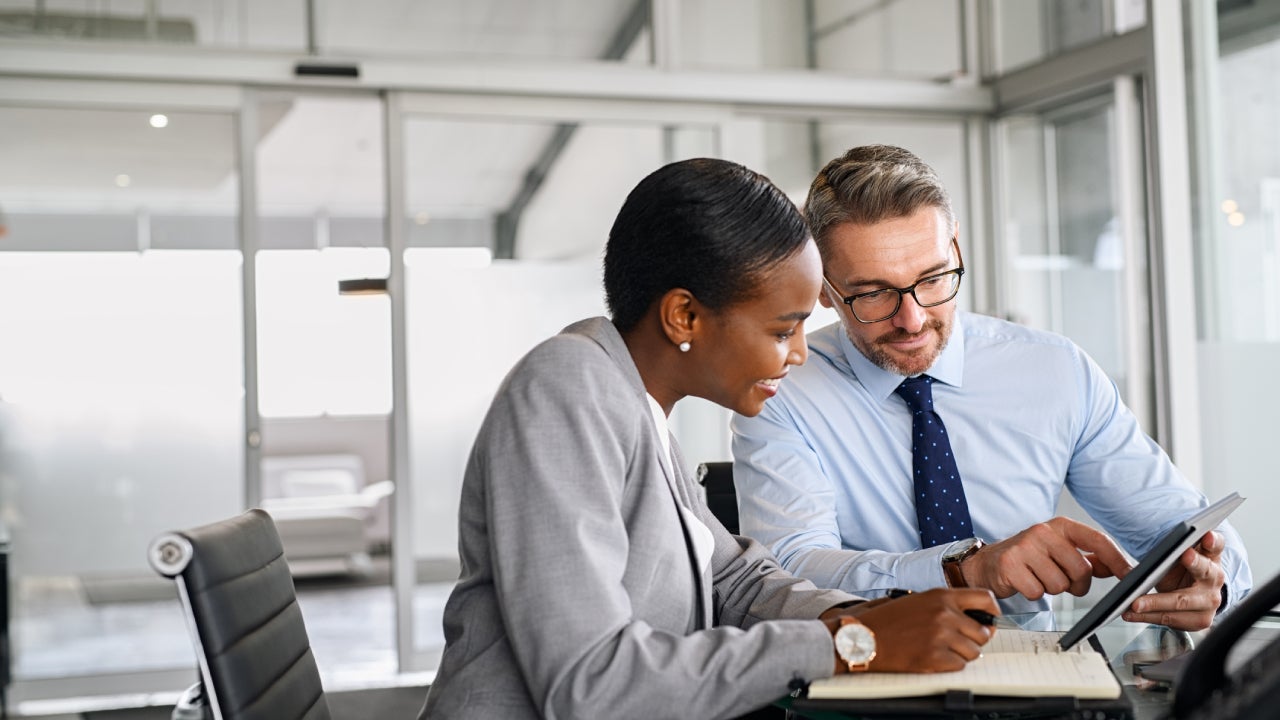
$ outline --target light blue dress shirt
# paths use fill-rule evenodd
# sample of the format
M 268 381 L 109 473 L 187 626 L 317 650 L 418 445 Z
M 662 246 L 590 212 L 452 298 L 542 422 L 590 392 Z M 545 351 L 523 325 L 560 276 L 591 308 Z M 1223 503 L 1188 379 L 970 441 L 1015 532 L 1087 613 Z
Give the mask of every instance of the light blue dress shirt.
M 935 408 L 947 427 L 977 535 L 991 543 L 1053 517 L 1063 487 L 1129 554 L 1140 558 L 1171 526 L 1209 503 L 1181 474 L 1160 447 L 1144 433 L 1109 378 L 1079 347 L 1064 337 L 980 315 L 958 312 L 950 341 L 930 370 Z M 732 417 L 734 468 L 742 531 L 772 550 L 786 569 L 819 585 L 874 598 L 895 587 L 919 590 L 946 586 L 940 559 L 952 545 L 920 549 L 912 491 L 911 417 L 904 401 L 893 392 L 904 378 L 875 366 L 854 347 L 839 323 L 809 333 L 809 362 L 793 369 L 758 417 Z M 1252 582 L 1242 541 L 1235 529 L 1222 527 L 1228 544 L 1223 556 L 1230 605 L 1249 592 Z M 1048 599 L 1032 602 L 1019 595 L 1000 602 L 1006 614 L 1031 613 L 1049 609 Z

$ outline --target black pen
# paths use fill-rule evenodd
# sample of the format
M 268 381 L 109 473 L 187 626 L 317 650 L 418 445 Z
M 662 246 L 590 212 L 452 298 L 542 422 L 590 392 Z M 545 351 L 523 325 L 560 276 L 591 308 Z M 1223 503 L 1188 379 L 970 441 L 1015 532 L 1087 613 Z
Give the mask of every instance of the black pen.
M 983 625 L 990 626 L 994 626 L 996 619 L 994 615 L 985 611 L 970 608 L 963 611 L 965 614 Z

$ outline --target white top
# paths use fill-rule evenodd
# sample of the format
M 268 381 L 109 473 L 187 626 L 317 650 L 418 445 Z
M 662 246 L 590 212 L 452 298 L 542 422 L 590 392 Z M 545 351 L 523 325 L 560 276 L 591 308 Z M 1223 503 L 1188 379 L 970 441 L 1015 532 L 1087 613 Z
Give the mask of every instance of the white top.
M 705 572 L 710 564 L 714 547 L 714 538 L 710 530 L 687 508 L 679 506 L 684 523 L 689 530 L 700 571 Z M 665 413 L 659 403 L 647 392 L 646 395 L 653 419 L 661 441 L 664 452 L 660 459 L 669 475 L 674 478 L 674 467 L 675 461 L 671 453 L 671 439 L 668 421 Z

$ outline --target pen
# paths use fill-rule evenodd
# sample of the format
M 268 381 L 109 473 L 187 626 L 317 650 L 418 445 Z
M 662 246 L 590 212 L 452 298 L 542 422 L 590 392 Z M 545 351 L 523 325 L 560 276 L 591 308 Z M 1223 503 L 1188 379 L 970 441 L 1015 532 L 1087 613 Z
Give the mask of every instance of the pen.
M 992 626 L 995 624 L 995 616 L 990 613 L 977 609 L 970 608 L 963 611 L 965 614 L 983 625 Z

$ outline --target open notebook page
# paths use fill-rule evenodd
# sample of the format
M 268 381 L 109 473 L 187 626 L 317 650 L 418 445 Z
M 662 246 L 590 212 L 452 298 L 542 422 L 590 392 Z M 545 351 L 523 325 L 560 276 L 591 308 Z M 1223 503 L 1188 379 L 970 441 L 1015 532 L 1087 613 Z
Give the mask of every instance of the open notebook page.
M 1087 699 L 1113 699 L 1121 695 L 1121 688 L 1103 655 L 1082 644 L 1065 653 L 1057 648 L 1057 641 L 1062 634 L 1001 629 L 984 649 L 981 657 L 971 662 L 961 671 L 945 673 L 856 673 L 841 675 L 811 683 L 808 692 L 809 699 L 890 698 L 941 694 L 951 690 L 969 690 L 975 694 L 1024 697 L 1071 696 Z

